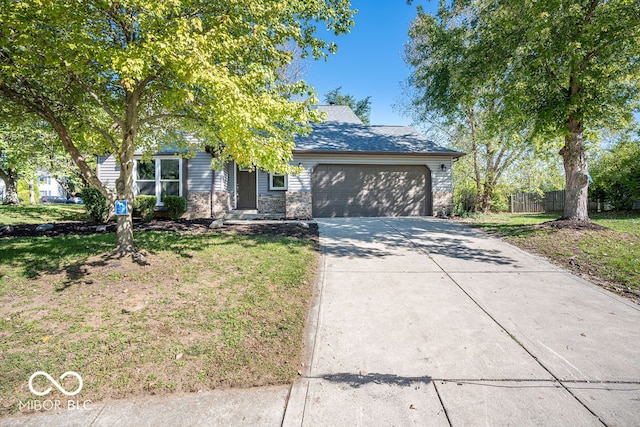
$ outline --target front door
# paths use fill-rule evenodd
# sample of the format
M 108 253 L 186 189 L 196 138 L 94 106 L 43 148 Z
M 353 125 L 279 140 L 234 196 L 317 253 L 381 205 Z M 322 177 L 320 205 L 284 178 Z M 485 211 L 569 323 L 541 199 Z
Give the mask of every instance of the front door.
M 237 175 L 237 185 L 236 189 L 237 193 L 237 209 L 256 209 L 256 173 L 255 169 L 252 171 L 240 170 L 238 167 L 236 171 Z

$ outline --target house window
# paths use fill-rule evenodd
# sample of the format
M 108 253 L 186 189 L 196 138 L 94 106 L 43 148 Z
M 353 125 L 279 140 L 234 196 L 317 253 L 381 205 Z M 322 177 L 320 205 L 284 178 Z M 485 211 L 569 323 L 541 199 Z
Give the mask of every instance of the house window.
M 287 175 L 275 174 L 269 174 L 269 190 L 287 190 L 288 184 L 287 186 L 288 182 Z
M 158 158 L 148 161 L 136 160 L 136 174 L 137 194 L 156 196 L 158 205 L 163 205 L 162 201 L 164 200 L 165 196 L 181 196 L 182 182 L 182 159 L 168 158 Z

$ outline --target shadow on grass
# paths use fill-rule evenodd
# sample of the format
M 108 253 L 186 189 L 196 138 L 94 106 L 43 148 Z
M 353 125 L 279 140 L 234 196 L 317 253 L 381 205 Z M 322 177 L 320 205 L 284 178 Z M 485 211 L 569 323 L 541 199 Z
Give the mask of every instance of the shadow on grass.
M 470 223 L 469 226 L 480 229 L 488 233 L 497 235 L 501 237 L 525 237 L 540 232 L 540 228 L 535 225 L 520 225 L 508 224 L 486 223 Z
M 65 204 L 59 204 L 49 205 L 46 204 L 42 205 L 0 205 L 0 217 L 6 217 L 4 221 L 0 220 L 0 223 L 16 225 L 17 224 L 40 224 L 49 222 L 70 221 L 79 220 L 86 217 L 83 205 Z
M 118 257 L 112 252 L 116 244 L 116 236 L 112 234 L 95 234 L 91 235 L 73 235 L 54 237 L 41 236 L 5 239 L 0 247 L 0 278 L 10 273 L 33 281 L 43 275 L 65 273 L 68 279 L 55 290 L 60 292 L 85 279 L 91 267 L 103 267 L 117 263 Z M 232 245 L 255 246 L 281 240 L 287 245 L 296 239 L 266 235 L 247 235 L 235 233 L 214 233 L 192 234 L 153 231 L 135 234 L 135 243 L 137 248 L 150 254 L 156 254 L 166 251 L 185 258 L 192 258 L 194 253 L 202 251 L 213 245 Z M 134 257 L 133 261 L 141 265 L 149 265 L 143 257 L 138 259 Z

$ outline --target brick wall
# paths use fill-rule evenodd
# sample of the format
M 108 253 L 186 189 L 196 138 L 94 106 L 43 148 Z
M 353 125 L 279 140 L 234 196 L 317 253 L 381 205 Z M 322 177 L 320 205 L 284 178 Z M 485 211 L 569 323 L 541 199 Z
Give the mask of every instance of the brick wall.
M 286 210 L 285 209 L 285 192 L 277 192 L 279 193 L 259 194 L 258 205 L 259 209 L 259 213 L 272 214 L 284 214 Z
M 220 191 L 214 193 L 213 212 L 213 216 L 216 218 L 221 218 L 228 212 L 233 209 L 233 194 L 226 192 L 218 192 Z
M 286 218 L 291 219 L 312 219 L 312 199 L 311 192 L 294 192 L 286 191 Z
M 436 216 L 444 214 L 448 215 L 452 215 L 454 205 L 453 192 L 445 191 L 433 191 L 433 215 Z
M 186 214 L 188 218 L 211 218 L 211 192 L 201 192 L 189 191 L 187 197 Z

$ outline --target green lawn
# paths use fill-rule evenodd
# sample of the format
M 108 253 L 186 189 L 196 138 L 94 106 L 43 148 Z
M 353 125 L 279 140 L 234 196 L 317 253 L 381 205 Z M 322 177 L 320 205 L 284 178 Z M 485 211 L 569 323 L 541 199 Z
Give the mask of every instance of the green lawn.
M 19 411 L 19 403 L 33 399 L 27 384 L 32 373 L 42 369 L 55 377 L 67 371 L 77 371 L 85 381 L 81 395 L 71 398 L 96 401 L 106 398 L 120 398 L 134 395 L 191 392 L 229 386 L 253 386 L 288 383 L 296 376 L 302 362 L 304 325 L 312 292 L 317 255 L 315 243 L 311 240 L 265 235 L 253 236 L 227 231 L 222 233 L 182 234 L 170 232 L 136 233 L 136 243 L 148 252 L 143 261 L 133 262 L 130 258 L 114 259 L 106 255 L 115 245 L 114 234 L 103 235 L 1 239 L 0 254 L 0 414 Z M 65 396 L 56 391 L 46 398 L 66 400 Z M 50 386 L 42 378 L 41 388 Z
M 461 221 L 499 235 L 509 242 L 529 251 L 545 256 L 554 262 L 577 273 L 588 276 L 591 280 L 615 291 L 629 294 L 629 290 L 640 292 L 640 213 L 620 213 L 609 212 L 591 214 L 592 221 L 609 229 L 604 231 L 592 230 L 578 230 L 558 229 L 547 227 L 536 227 L 536 225 L 559 218 L 560 214 L 504 214 L 478 215 Z M 637 296 L 635 292 L 629 295 Z
M 54 222 L 82 220 L 86 218 L 86 211 L 84 205 L 68 204 L 44 204 L 40 205 L 0 205 L 0 225 L 40 224 Z

